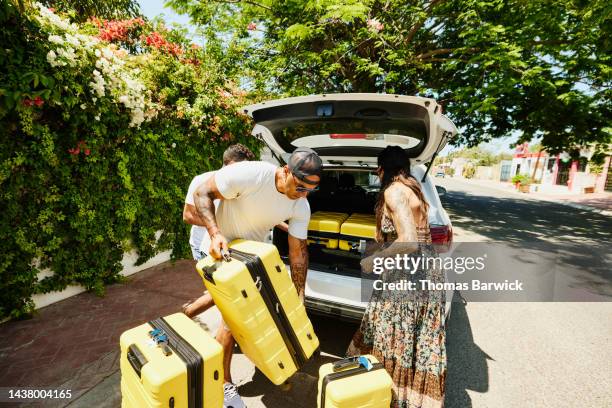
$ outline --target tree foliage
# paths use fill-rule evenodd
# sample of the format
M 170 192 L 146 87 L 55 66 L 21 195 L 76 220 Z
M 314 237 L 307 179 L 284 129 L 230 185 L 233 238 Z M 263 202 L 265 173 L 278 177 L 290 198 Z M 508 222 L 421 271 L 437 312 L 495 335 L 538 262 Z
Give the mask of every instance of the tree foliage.
M 83 22 L 92 17 L 107 19 L 125 19 L 137 17 L 141 15 L 139 5 L 137 0 L 41 0 L 42 4 L 53 9 L 58 12 L 65 12 L 70 14 L 73 20 Z
M 468 148 L 464 148 L 450 152 L 447 156 L 438 157 L 439 160 L 433 164 L 449 163 L 455 158 L 464 158 L 469 159 L 477 166 L 490 166 L 498 163 L 504 160 L 512 160 L 513 154 L 503 152 L 501 153 L 495 154 L 478 146 Z
M 590 143 L 610 143 L 612 56 L 611 43 L 612 3 L 604 0 L 331 0 L 250 1 L 169 0 L 168 4 L 180 12 L 189 14 L 194 22 L 203 27 L 211 42 L 224 45 L 228 57 L 227 66 L 240 67 L 254 88 L 263 94 L 278 93 L 293 95 L 327 92 L 382 92 L 435 97 L 463 132 L 455 142 L 475 146 L 481 141 L 519 131 L 521 143 L 539 136 L 548 151 L 555 152 Z

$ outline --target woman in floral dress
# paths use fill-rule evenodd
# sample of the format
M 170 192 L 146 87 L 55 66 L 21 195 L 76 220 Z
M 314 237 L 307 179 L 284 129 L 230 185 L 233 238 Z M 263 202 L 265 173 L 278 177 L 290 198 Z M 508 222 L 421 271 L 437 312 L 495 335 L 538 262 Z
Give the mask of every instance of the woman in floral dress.
M 383 364 L 393 380 L 393 396 L 392 407 L 406 408 L 428 407 L 442 407 L 444 402 L 446 363 L 444 315 L 444 291 L 414 291 L 384 290 L 373 292 L 362 321 L 347 350 L 347 355 L 372 354 Z M 388 146 L 378 157 L 378 171 L 381 182 L 381 189 L 376 207 L 377 223 L 377 240 L 382 247 L 380 251 L 362 261 L 362 270 L 367 273 L 372 271 L 374 258 L 407 253 L 412 257 L 437 257 L 431 242 L 431 237 L 427 220 L 428 206 L 418 182 L 409 174 L 409 159 L 405 151 L 397 146 Z M 428 268 L 423 265 L 415 270 L 396 269 L 385 270 L 379 278 L 384 282 L 414 281 L 420 289 L 420 280 L 429 280 L 435 283 L 443 282 L 444 274 L 440 268 L 430 264 Z

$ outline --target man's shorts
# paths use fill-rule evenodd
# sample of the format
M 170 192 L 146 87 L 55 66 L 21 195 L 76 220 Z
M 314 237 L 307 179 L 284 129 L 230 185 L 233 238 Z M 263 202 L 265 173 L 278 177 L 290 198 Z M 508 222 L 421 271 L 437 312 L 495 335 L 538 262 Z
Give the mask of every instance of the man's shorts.
M 198 261 L 202 259 L 207 256 L 208 256 L 208 254 L 193 245 L 190 245 L 192 251 L 192 255 L 194 259 L 194 260 Z

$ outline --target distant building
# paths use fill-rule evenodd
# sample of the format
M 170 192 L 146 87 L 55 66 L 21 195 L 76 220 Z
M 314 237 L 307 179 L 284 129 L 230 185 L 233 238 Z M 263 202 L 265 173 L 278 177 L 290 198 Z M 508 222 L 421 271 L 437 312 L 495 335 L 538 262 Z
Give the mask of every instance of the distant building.
M 517 147 L 511 163 L 510 178 L 518 174 L 524 174 L 534 178 L 535 182 L 547 186 L 565 186 L 571 192 L 581 193 L 587 191 L 595 192 L 612 191 L 612 187 L 610 163 L 610 156 L 607 157 L 601 174 L 589 173 L 587 157 L 581 157 L 577 160 L 571 160 L 570 155 L 566 153 L 551 155 L 544 151 L 534 153 L 528 152 L 528 144 L 526 143 Z M 584 156 L 589 153 L 587 151 L 583 151 Z

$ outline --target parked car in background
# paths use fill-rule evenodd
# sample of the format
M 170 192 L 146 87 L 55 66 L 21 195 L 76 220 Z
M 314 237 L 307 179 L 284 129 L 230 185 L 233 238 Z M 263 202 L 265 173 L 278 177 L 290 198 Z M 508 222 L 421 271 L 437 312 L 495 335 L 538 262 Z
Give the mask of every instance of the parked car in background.
M 412 175 L 420 182 L 424 194 L 430 206 L 428 216 L 433 243 L 450 246 L 453 236 L 451 220 L 442 205 L 435 185 L 425 166 L 457 132 L 455 125 L 441 113 L 441 107 L 432 99 L 419 97 L 379 94 L 323 94 L 269 101 L 245 107 L 244 111 L 255 120 L 253 135 L 264 141 L 279 162 L 283 156 L 302 146 L 313 148 L 323 160 L 324 168 L 319 190 L 308 197 L 312 212 L 323 210 L 347 213 L 374 213 L 374 207 L 379 188 L 379 182 L 376 173 L 378 153 L 388 145 L 396 145 L 405 149 L 409 155 Z M 361 299 L 360 254 L 309 247 L 310 263 L 307 277 L 305 302 L 308 309 L 316 312 L 348 319 L 361 319 L 368 299 Z M 285 259 L 287 255 L 286 233 L 275 228 L 272 239 Z M 447 293 L 447 310 L 449 310 L 452 293 Z

